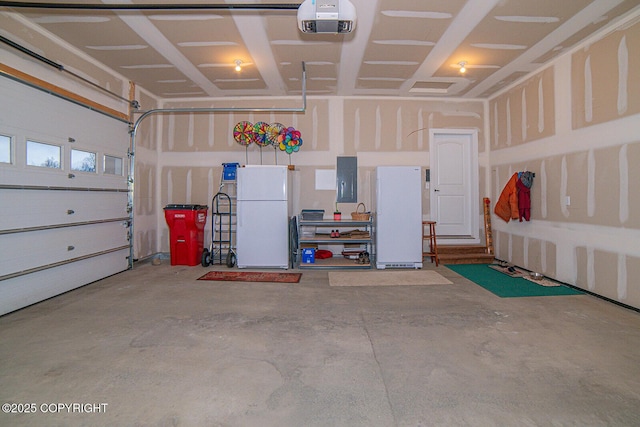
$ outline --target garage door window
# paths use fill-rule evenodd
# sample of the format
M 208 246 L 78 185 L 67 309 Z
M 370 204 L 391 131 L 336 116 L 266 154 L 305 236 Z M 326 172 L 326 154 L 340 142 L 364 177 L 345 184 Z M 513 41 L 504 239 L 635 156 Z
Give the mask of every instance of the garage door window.
M 85 151 L 72 149 L 71 152 L 71 169 L 75 171 L 92 172 L 96 173 L 96 153 L 89 152 Z
M 42 143 L 28 140 L 26 149 L 27 149 L 26 155 L 27 161 L 27 165 L 32 166 L 61 169 L 61 147 L 56 145 Z
M 104 161 L 104 173 L 109 174 L 122 176 L 123 172 L 123 159 L 119 157 L 110 156 L 105 154 Z
M 8 136 L 0 135 L 0 163 L 11 163 L 11 138 Z

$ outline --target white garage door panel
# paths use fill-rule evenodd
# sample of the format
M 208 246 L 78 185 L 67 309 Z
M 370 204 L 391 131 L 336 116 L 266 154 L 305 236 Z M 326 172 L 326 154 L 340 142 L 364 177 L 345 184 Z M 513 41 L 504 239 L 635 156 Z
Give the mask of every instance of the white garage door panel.
M 57 97 L 16 81 L 0 77 L 0 134 L 10 136 L 11 162 L 0 162 L 0 315 L 51 297 L 127 269 L 130 249 L 127 237 L 129 230 L 122 223 L 129 220 L 129 124 Z M 27 141 L 35 141 L 60 147 L 59 167 L 53 168 L 27 165 Z M 71 160 L 73 149 L 95 153 L 96 172 L 84 172 L 72 169 Z M 105 155 L 122 159 L 122 173 L 114 174 L 104 170 Z M 91 100 L 91 92 L 81 93 Z
M 68 260 L 122 247 L 128 245 L 127 230 L 123 221 L 90 225 L 60 228 L 29 232 L 8 234 L 0 236 L 0 257 L 4 262 L 0 264 L 0 277 Z
M 0 281 L 0 315 L 5 314 L 71 290 L 122 271 L 128 269 L 127 257 L 130 252 L 126 249 L 46 270 L 6 280 Z
M 119 154 L 112 148 L 104 151 L 110 155 L 123 158 L 124 175 L 91 174 L 82 172 L 35 167 L 31 166 L 18 168 L 19 167 L 8 167 L 0 168 L 0 176 L 2 184 L 21 187 L 25 186 L 88 189 L 86 188 L 127 190 L 127 183 L 125 178 L 128 168 L 128 160 L 126 156 L 126 151 L 121 151 Z M 0 124 L 0 128 L 3 134 L 15 135 L 10 129 L 6 129 Z M 69 180 L 68 173 L 73 173 L 76 177 Z M 99 162 L 103 162 L 101 152 L 99 152 Z M 20 149 L 22 149 L 23 142 L 20 140 Z
M 0 189 L 0 230 L 7 230 L 90 221 L 115 219 L 128 217 L 126 210 L 128 195 L 123 192 L 107 192 L 40 190 L 28 190 Z

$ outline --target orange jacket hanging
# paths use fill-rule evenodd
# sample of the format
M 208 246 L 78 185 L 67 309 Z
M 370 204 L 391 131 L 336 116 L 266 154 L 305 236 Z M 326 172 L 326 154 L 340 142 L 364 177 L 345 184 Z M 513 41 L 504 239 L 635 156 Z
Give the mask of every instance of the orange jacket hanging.
M 494 208 L 494 213 L 506 222 L 508 222 L 512 219 L 519 219 L 518 199 L 517 190 L 518 173 L 514 173 L 513 175 L 505 186 Z

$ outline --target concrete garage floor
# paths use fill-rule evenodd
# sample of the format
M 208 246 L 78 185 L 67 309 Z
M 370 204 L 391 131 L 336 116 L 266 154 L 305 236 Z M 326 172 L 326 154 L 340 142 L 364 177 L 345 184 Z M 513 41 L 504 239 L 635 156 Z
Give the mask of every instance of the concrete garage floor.
M 166 260 L 157 267 L 146 261 L 128 271 L 0 318 L 0 403 L 29 405 L 34 414 L 0 413 L 1 426 L 426 426 L 640 426 L 640 314 L 588 295 L 501 299 L 441 266 L 435 269 L 455 283 L 450 285 L 391 287 L 329 287 L 327 270 L 305 271 L 299 284 L 196 282 L 207 271 L 226 267 L 171 267 Z

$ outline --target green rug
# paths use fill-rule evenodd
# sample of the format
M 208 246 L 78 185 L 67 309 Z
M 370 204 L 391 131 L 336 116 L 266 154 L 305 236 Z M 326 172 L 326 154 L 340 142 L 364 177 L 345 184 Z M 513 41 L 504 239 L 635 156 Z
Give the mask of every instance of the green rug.
M 496 295 L 502 298 L 566 295 L 578 295 L 583 292 L 567 286 L 547 287 L 538 285 L 533 282 L 520 277 L 510 277 L 489 267 L 487 264 L 456 264 L 454 265 L 446 265 L 446 267 L 468 279 Z

